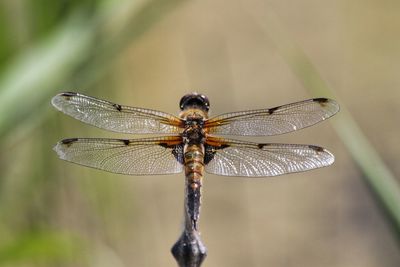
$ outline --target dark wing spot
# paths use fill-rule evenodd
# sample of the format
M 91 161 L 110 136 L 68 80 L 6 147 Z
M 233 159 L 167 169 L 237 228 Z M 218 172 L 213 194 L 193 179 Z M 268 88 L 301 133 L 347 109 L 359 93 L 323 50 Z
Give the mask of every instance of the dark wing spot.
M 124 145 L 128 146 L 130 144 L 130 140 L 126 139 L 122 139 L 119 141 L 123 142 Z
M 260 149 L 264 149 L 266 147 L 272 145 L 269 143 L 261 143 L 257 144 L 257 147 Z
M 228 147 L 231 145 L 226 144 L 222 144 L 218 147 L 216 148 L 219 149 L 223 149 Z
M 268 109 L 268 113 L 271 115 L 272 114 L 281 107 L 275 107 L 273 108 Z
M 179 144 L 181 145 L 174 145 L 174 147 L 172 151 L 172 153 L 176 159 L 179 163 L 184 164 L 184 148 L 183 144 Z
M 222 144 L 219 146 L 214 146 L 206 144 L 205 145 L 205 151 L 204 160 L 204 164 L 208 164 L 214 157 L 214 156 L 217 151 L 217 150 L 222 149 L 229 147 L 230 146 L 226 144 Z
M 317 98 L 313 99 L 313 101 L 319 103 L 323 108 L 329 101 L 329 99 L 325 98 Z
M 65 139 L 59 142 L 63 143 L 62 144 L 67 146 L 67 147 L 71 146 L 74 142 L 78 141 L 78 138 L 67 138 L 69 139 Z
M 308 147 L 314 150 L 318 153 L 319 153 L 324 151 L 324 148 L 317 146 L 313 145 L 309 145 Z
M 165 148 L 172 148 L 172 153 L 176 159 L 179 163 L 184 164 L 184 156 L 183 149 L 184 151 L 183 144 L 173 145 L 169 145 L 166 143 L 159 143 L 159 145 Z
M 166 143 L 159 143 L 159 145 L 165 148 L 169 148 L 170 146 Z
M 122 109 L 121 105 L 117 104 L 113 104 L 114 108 L 115 108 L 119 111 L 123 110 Z
M 205 149 L 204 160 L 204 164 L 207 164 L 213 159 L 216 152 L 216 150 L 214 146 L 209 145 L 205 144 Z
M 74 92 L 66 92 L 59 94 L 67 100 L 70 100 L 70 98 L 75 96 L 78 94 Z
M 64 92 L 60 94 L 63 96 L 75 96 L 78 94 L 74 92 Z

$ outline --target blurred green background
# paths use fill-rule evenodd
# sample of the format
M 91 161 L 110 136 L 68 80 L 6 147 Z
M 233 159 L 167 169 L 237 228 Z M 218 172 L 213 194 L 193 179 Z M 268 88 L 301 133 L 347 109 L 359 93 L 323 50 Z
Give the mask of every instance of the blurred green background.
M 74 165 L 57 159 L 52 147 L 60 139 L 70 137 L 122 137 L 83 124 L 56 111 L 50 104 L 51 97 L 60 91 L 76 91 L 122 104 L 157 109 L 174 114 L 178 113 L 178 101 L 183 94 L 193 91 L 202 92 L 210 98 L 212 114 L 247 109 L 271 107 L 312 97 L 330 96 L 339 101 L 343 110 L 328 122 L 289 135 L 267 138 L 246 138 L 253 141 L 317 144 L 329 148 L 337 156 L 334 166 L 309 172 L 267 179 L 252 179 L 205 176 L 202 213 L 200 224 L 203 240 L 210 252 L 203 266 L 354 266 L 400 266 L 400 208 L 398 184 L 400 175 L 400 126 L 399 122 L 400 108 L 400 2 L 392 0 L 317 1 L 261 0 L 204 1 L 174 0 L 100 1 L 0 0 L 0 266 L 97 266 L 176 266 L 169 250 L 180 234 L 182 215 L 184 176 L 180 175 L 145 177 L 131 177 L 111 174 Z

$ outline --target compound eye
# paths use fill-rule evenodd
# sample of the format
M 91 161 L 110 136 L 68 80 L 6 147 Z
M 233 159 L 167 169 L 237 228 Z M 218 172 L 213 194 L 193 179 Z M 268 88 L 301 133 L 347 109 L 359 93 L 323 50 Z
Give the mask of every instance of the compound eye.
M 208 97 L 204 95 L 201 95 L 201 98 L 203 99 L 204 107 L 205 105 L 207 112 L 209 109 L 210 103 Z
M 191 93 L 193 94 L 188 94 L 182 97 L 180 103 L 180 109 L 183 110 L 187 108 L 194 107 L 209 111 L 208 110 L 209 108 L 209 102 L 207 97 L 203 95 L 195 93 Z

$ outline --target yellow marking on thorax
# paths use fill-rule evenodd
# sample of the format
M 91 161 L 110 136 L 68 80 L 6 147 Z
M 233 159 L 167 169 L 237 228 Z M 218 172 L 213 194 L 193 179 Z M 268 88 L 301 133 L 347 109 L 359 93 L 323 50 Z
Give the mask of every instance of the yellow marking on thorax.
M 208 112 L 204 111 L 200 109 L 192 108 L 188 109 L 187 109 L 180 112 L 179 117 L 182 119 L 187 119 L 187 117 L 200 117 L 204 119 L 208 119 Z

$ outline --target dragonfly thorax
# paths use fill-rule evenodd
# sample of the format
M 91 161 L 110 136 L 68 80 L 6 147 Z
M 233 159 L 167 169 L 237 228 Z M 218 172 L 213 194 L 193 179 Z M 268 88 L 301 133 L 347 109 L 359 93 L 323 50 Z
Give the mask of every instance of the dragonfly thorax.
M 201 118 L 194 118 L 188 117 L 185 124 L 185 128 L 182 134 L 183 139 L 184 143 L 191 144 L 203 144 L 205 141 L 205 132 L 203 128 L 204 122 L 205 121 Z

